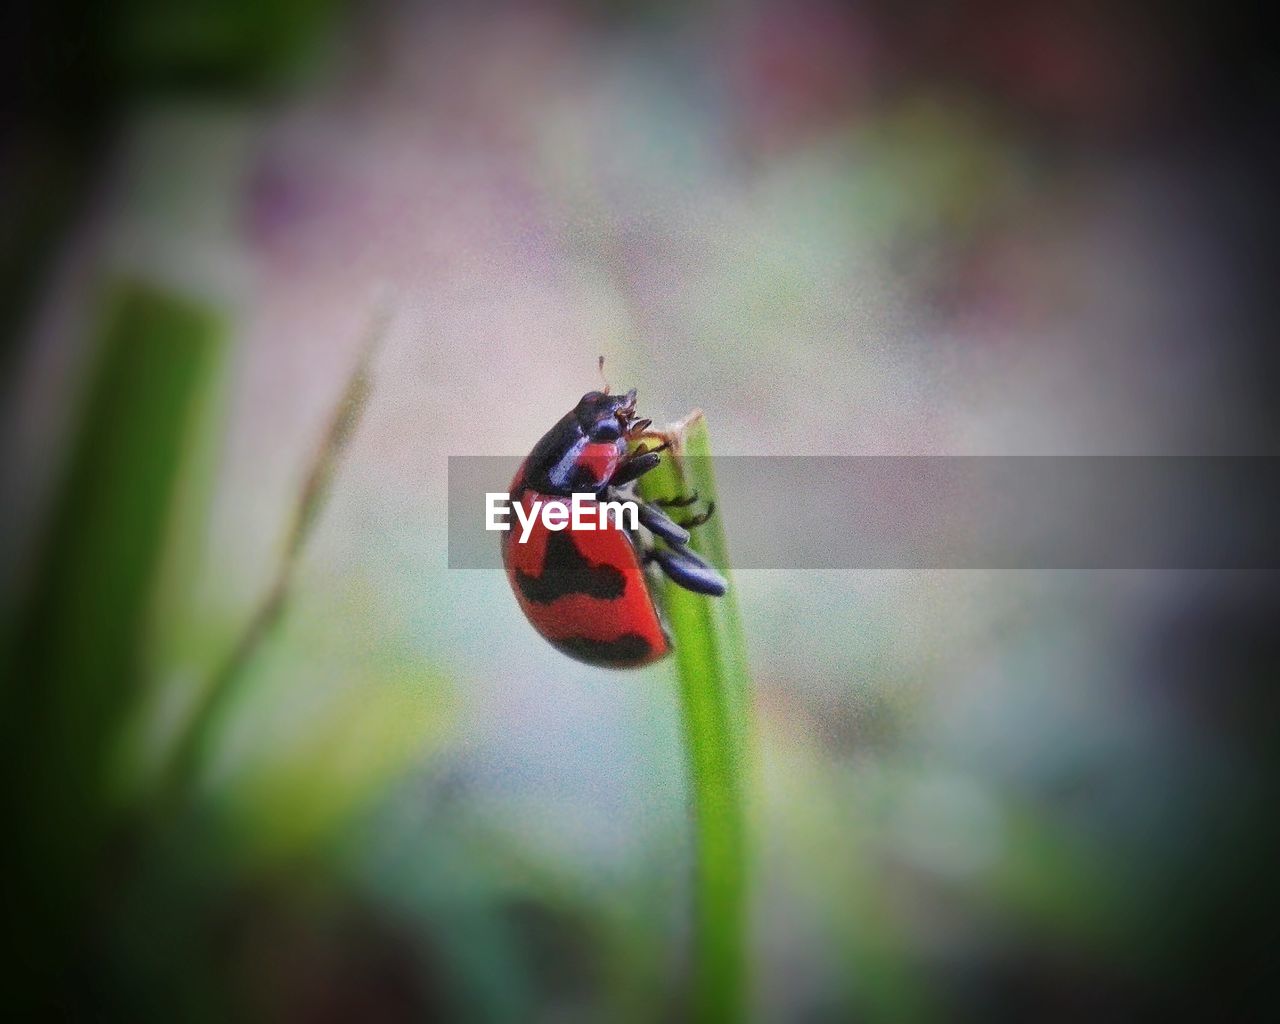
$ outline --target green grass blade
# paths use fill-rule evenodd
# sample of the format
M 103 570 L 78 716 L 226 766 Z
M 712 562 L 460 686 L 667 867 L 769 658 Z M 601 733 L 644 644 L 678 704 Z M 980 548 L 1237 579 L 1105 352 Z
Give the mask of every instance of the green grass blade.
M 144 691 L 140 668 L 156 582 L 189 447 L 210 388 L 217 388 L 228 328 L 218 311 L 160 288 L 127 281 L 110 289 L 97 346 L 98 362 L 89 383 L 62 484 L 43 540 L 44 552 L 7 655 L 7 670 L 0 692 L 0 739 L 10 760 L 3 791 L 14 833 L 10 851 L 19 867 L 10 882 L 22 898 L 12 917 L 24 925 L 23 944 L 34 973 L 56 964 L 54 938 L 83 907 L 94 878 L 90 868 L 110 827 L 110 783 L 121 737 Z
M 673 639 L 680 688 L 683 728 L 690 768 L 696 854 L 695 879 L 695 957 L 694 1012 L 699 1020 L 741 1020 L 746 1014 L 746 940 L 748 932 L 748 866 L 746 800 L 750 775 L 750 687 L 744 639 L 729 568 L 722 516 L 718 513 L 702 527 L 693 530 L 692 548 L 711 562 L 731 582 L 727 595 L 717 599 L 694 594 L 664 579 L 661 597 Z M 699 411 L 672 429 L 672 455 L 641 479 L 639 491 L 645 500 L 698 493 L 701 503 L 715 500 L 716 491 L 707 426 Z

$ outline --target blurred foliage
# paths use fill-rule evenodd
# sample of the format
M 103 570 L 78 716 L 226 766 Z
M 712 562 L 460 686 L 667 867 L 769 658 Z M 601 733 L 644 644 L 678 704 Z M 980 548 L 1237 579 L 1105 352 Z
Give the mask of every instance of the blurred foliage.
M 274 642 L 294 564 L 322 508 L 340 455 L 357 423 L 368 391 L 368 345 L 343 395 L 302 489 L 276 581 L 207 691 L 215 699 L 194 704 L 189 725 L 157 780 L 121 790 L 116 783 L 156 692 L 146 655 L 155 621 L 175 629 L 182 617 L 153 606 L 158 593 L 189 608 L 180 580 L 159 588 L 165 561 L 191 569 L 189 548 L 202 542 L 201 518 L 184 506 L 209 489 L 194 477 L 211 470 L 200 441 L 219 412 L 227 328 L 215 310 L 152 287 L 128 281 L 110 289 L 97 363 L 29 605 L 7 632 L 0 722 L 11 763 L 4 782 L 5 811 L 22 824 L 8 850 L 19 899 L 6 923 L 20 931 L 22 955 L 11 967 L 23 980 L 14 990 L 20 1008 L 134 1018 L 172 1014 L 219 1020 L 237 1008 L 285 1016 L 323 1005 L 304 982 L 316 965 L 302 963 L 296 991 L 285 975 L 250 993 L 263 928 L 309 935 L 298 955 L 343 958 L 352 934 L 335 930 L 329 951 L 323 917 L 371 914 L 340 902 L 315 918 L 312 902 L 333 903 L 333 895 L 308 896 L 306 885 L 272 880 L 278 864 L 313 858 L 391 777 L 419 760 L 448 720 L 442 700 L 423 701 L 420 659 L 382 649 L 347 670 L 364 685 L 337 692 L 289 743 L 277 728 L 257 755 L 241 759 L 213 802 L 201 795 L 208 756 L 226 743 L 228 700 L 242 674 L 263 685 L 263 644 Z M 407 968 L 405 1003 L 415 1017 L 421 1010 L 418 970 Z M 350 991 L 336 997 L 362 999 L 360 968 Z M 374 979 L 370 1005 L 385 997 L 384 984 Z M 299 653 L 293 648 L 281 669 L 288 674 Z M 253 914 L 238 921 L 242 902 Z M 441 695 L 438 677 L 426 687 Z
M 92 0 L 57 0 L 29 6 L 8 22 L 3 76 L 8 114 L 0 206 L 0 334 L 7 346 L 27 324 L 33 299 L 42 293 L 60 241 L 80 218 L 119 122 L 138 104 L 171 99 L 175 95 L 205 95 L 223 101 L 229 96 L 261 94 L 292 79 L 329 34 L 343 5 L 337 0 L 130 0 L 105 5 Z M 7 369 L 10 352 L 0 352 L 0 370 Z
M 0 717 L 12 766 L 4 781 L 6 804 L 24 825 L 14 842 L 23 897 L 42 929 L 26 945 L 34 961 L 53 955 L 51 938 L 89 903 L 95 854 L 107 832 L 116 744 L 144 693 L 140 665 L 153 585 L 162 557 L 167 518 L 176 493 L 185 448 L 200 393 L 214 384 L 227 330 L 218 316 L 204 307 L 141 285 L 124 283 L 109 294 L 97 363 L 60 497 L 44 543 L 45 557 L 29 605 L 9 638 Z
M 223 93 L 272 85 L 297 68 L 331 25 L 342 4 L 337 0 L 187 0 L 177 3 L 154 0 L 125 0 L 115 6 L 111 51 L 128 88 L 214 88 Z
M 307 714 L 300 726 L 288 732 L 274 725 L 259 745 L 237 760 L 224 784 L 234 799 L 228 809 L 245 844 L 257 855 L 280 860 L 324 845 L 376 798 L 388 783 L 419 762 L 447 735 L 451 709 L 447 701 L 448 688 L 443 679 L 427 677 L 409 658 L 385 651 L 369 652 L 362 664 L 347 665 L 348 679 L 360 683 L 334 695 L 318 713 Z M 296 651 L 286 646 L 275 657 L 296 658 Z M 272 658 L 264 657 L 263 671 L 270 672 Z

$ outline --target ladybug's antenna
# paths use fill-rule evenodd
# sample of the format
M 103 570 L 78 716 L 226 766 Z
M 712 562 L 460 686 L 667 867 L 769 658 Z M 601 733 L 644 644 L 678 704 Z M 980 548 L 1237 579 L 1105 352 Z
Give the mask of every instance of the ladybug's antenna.
M 605 356 L 602 354 L 598 356 L 598 372 L 604 386 L 602 392 L 606 395 L 610 394 L 611 387 L 607 379 L 604 375 L 604 370 Z

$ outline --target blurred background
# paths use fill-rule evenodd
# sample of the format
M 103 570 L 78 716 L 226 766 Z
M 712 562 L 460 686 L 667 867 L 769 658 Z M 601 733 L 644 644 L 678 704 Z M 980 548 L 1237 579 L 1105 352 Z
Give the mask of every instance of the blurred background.
M 679 1019 L 689 1011 L 691 845 L 676 690 L 670 667 L 611 674 L 561 658 L 523 621 L 501 573 L 445 569 L 446 457 L 521 454 L 596 381 L 595 356 L 658 422 L 703 407 L 719 454 L 1272 454 L 1277 359 L 1271 322 L 1276 69 L 1262 33 L 1225 9 L 1054 2 L 366 3 L 308 0 L 83 3 L 64 0 L 6 14 L 0 308 L 4 328 L 1 737 L 5 753 L 6 1000 L 22 1017 L 319 1021 Z M 758 769 L 752 799 L 751 1008 L 760 1020 L 1261 1019 L 1273 1003 L 1277 647 L 1273 574 L 1185 572 L 754 572 L 735 577 L 754 679 Z M 722 510 L 730 548 L 749 507 Z

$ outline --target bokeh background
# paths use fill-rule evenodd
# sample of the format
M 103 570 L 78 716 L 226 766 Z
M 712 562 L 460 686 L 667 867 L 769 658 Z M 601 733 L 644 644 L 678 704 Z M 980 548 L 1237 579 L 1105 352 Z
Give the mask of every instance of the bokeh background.
M 522 620 L 501 573 L 445 569 L 446 457 L 521 454 L 596 381 L 595 358 L 661 422 L 701 405 L 720 454 L 1271 454 L 1277 362 L 1270 318 L 1275 71 L 1261 34 L 1227 10 L 1040 2 L 364 4 L 133 1 L 31 5 L 6 24 L 3 174 L 3 696 L 9 1002 L 20 1011 L 90 1019 L 670 1020 L 689 1009 L 691 852 L 676 691 L 667 666 L 628 675 L 594 670 L 559 657 Z M 751 1007 L 761 1020 L 1260 1018 L 1273 1005 L 1276 712 L 1275 580 L 1269 572 L 753 572 L 735 577 L 754 677 L 758 770 L 752 800 Z M 750 508 L 722 509 L 729 545 Z

